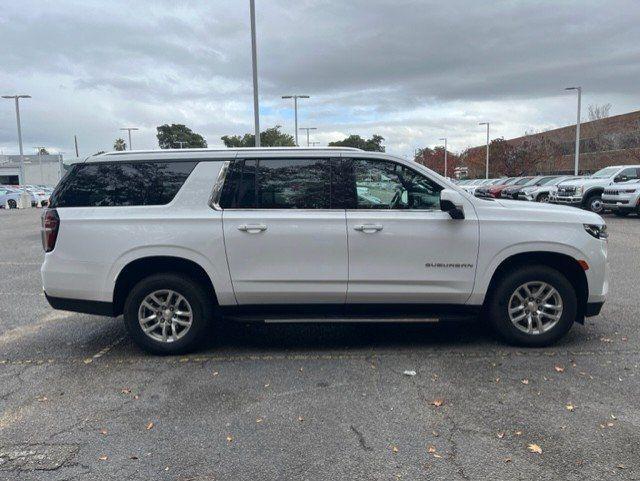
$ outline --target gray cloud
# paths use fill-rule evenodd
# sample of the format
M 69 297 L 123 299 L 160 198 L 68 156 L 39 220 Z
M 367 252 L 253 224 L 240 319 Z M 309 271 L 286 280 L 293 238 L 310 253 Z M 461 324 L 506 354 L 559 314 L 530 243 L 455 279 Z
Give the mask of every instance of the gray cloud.
M 585 102 L 612 102 L 617 113 L 638 107 L 637 80 L 640 76 L 640 4 L 635 0 L 607 0 L 479 2 L 475 0 L 336 0 L 258 1 L 259 68 L 264 125 L 282 124 L 290 130 L 290 104 L 279 99 L 281 94 L 299 92 L 314 96 L 301 107 L 302 118 L 324 129 L 317 138 L 332 134 L 384 132 L 391 147 L 409 153 L 409 146 L 431 144 L 445 132 L 453 139 L 452 146 L 459 149 L 483 139 L 476 127 L 477 120 L 491 117 L 497 131 L 507 136 L 521 134 L 523 128 L 543 128 L 570 122 L 573 99 L 561 89 L 579 82 L 585 89 Z M 52 2 L 8 0 L 0 12 L 0 57 L 3 61 L 0 83 L 8 93 L 19 90 L 35 96 L 24 107 L 25 142 L 71 151 L 73 133 L 79 133 L 87 150 L 109 148 L 123 123 L 141 126 L 136 143 L 137 147 L 153 147 L 155 126 L 167 122 L 184 122 L 205 135 L 213 146 L 224 133 L 242 133 L 251 129 L 251 72 L 247 1 L 231 0 L 212 2 L 137 1 L 83 2 L 67 0 Z M 16 148 L 12 107 L 7 103 L 0 108 L 0 145 L 9 150 Z

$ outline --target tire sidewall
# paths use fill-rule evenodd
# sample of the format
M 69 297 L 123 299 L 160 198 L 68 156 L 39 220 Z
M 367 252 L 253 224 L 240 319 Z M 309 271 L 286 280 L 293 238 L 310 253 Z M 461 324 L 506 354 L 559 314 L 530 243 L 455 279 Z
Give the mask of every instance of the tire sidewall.
M 549 195 L 547 194 L 541 194 L 537 197 L 536 201 L 542 203 L 548 203 L 549 201 Z
M 575 290 L 566 277 L 554 269 L 544 266 L 529 266 L 512 271 L 502 278 L 496 287 L 491 298 L 489 308 L 489 319 L 495 330 L 502 338 L 511 343 L 524 346 L 539 347 L 550 345 L 557 341 L 566 334 L 573 324 L 577 313 L 577 298 Z M 537 281 L 545 282 L 555 288 L 561 297 L 563 305 L 563 312 L 559 322 L 550 330 L 542 334 L 533 335 L 522 332 L 512 324 L 508 314 L 508 304 L 512 295 L 518 287 L 526 283 Z
M 136 344 L 146 351 L 156 354 L 178 354 L 193 350 L 201 342 L 212 316 L 212 306 L 204 290 L 195 281 L 188 277 L 169 273 L 170 274 L 156 274 L 140 281 L 134 286 L 126 300 L 123 311 L 124 322 L 128 332 Z M 163 289 L 171 289 L 183 296 L 189 303 L 193 312 L 193 320 L 190 329 L 182 338 L 170 343 L 164 343 L 152 339 L 143 332 L 138 320 L 138 311 L 143 299 L 152 292 Z

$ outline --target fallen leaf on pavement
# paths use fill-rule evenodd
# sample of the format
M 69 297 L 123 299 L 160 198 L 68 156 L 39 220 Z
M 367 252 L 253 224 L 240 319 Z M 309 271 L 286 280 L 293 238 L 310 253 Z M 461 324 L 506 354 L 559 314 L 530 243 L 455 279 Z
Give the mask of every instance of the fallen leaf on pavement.
M 529 380 L 527 379 L 522 379 L 521 382 L 522 384 L 527 385 L 529 384 Z
M 505 434 L 504 432 L 499 432 L 501 433 L 497 433 L 497 437 L 500 439 L 504 438 Z
M 99 460 L 104 461 L 108 460 L 108 456 L 104 455 L 103 455 L 99 457 Z
M 232 435 L 231 437 L 230 435 L 226 437 L 227 442 L 229 442 L 229 443 L 233 441 Z
M 409 376 L 411 377 L 416 375 L 417 374 L 415 370 L 405 370 L 403 373 L 404 375 Z
M 438 407 L 442 406 L 444 403 L 444 399 L 441 399 L 440 398 L 433 400 L 431 403 L 433 406 Z
M 129 394 L 131 393 L 131 389 L 129 388 L 122 388 L 121 393 L 124 394 Z
M 299 422 L 303 422 L 304 420 L 305 419 L 301 416 L 300 416 L 297 418 Z
M 565 368 L 561 366 L 557 365 L 555 366 L 554 367 L 555 371 L 560 373 L 564 372 Z
M 149 422 L 146 426 L 147 431 L 148 430 L 150 430 L 154 427 L 154 423 L 153 422 Z
M 108 433 L 106 429 L 101 429 L 100 432 L 101 435 L 107 435 L 107 433 Z
M 527 447 L 530 452 L 537 454 L 542 454 L 542 449 L 539 445 L 535 444 L 529 444 Z
M 428 453 L 435 453 L 436 451 L 436 450 L 435 446 L 431 446 L 433 445 L 429 446 L 428 447 L 427 449 Z
M 392 446 L 391 449 L 394 454 L 398 452 L 398 448 L 396 446 Z
M 566 407 L 567 410 L 573 412 L 574 410 L 574 406 L 571 404 L 567 404 Z

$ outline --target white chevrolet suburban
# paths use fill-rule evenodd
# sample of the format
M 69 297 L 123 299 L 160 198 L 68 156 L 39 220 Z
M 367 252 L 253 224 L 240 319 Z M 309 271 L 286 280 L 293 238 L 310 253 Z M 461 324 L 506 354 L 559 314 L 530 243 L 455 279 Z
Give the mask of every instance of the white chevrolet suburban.
M 75 165 L 57 187 L 42 218 L 42 235 L 45 257 L 41 272 L 45 295 L 53 308 L 111 316 L 123 315 L 129 333 L 139 346 L 154 353 L 175 353 L 194 349 L 210 323 L 223 319 L 268 321 L 358 321 L 447 319 L 473 316 L 486 320 L 505 341 L 527 346 L 545 346 L 561 338 L 574 323 L 598 314 L 608 293 L 606 223 L 597 214 L 561 206 L 476 198 L 434 172 L 414 162 L 388 155 L 345 148 L 267 148 L 226 150 L 194 149 L 106 153 Z

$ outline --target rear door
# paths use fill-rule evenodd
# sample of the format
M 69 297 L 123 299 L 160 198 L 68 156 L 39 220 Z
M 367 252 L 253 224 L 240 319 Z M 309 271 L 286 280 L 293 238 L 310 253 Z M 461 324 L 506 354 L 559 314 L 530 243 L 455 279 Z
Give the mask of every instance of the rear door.
M 346 161 L 351 163 L 350 180 L 356 201 L 346 210 L 349 253 L 349 279 L 347 303 L 413 303 L 460 304 L 466 302 L 473 288 L 478 250 L 478 222 L 472 204 L 464 205 L 465 219 L 456 221 L 440 209 L 440 193 L 442 186 L 425 175 L 403 164 L 381 158 L 354 158 Z
M 239 158 L 231 165 L 223 190 L 220 205 L 223 210 L 223 223 L 226 251 L 235 295 L 239 305 L 264 304 L 310 304 L 315 303 L 344 304 L 347 284 L 347 243 L 345 210 L 332 204 L 331 185 L 332 161 L 327 158 L 308 156 L 296 157 L 272 156 L 256 158 Z

